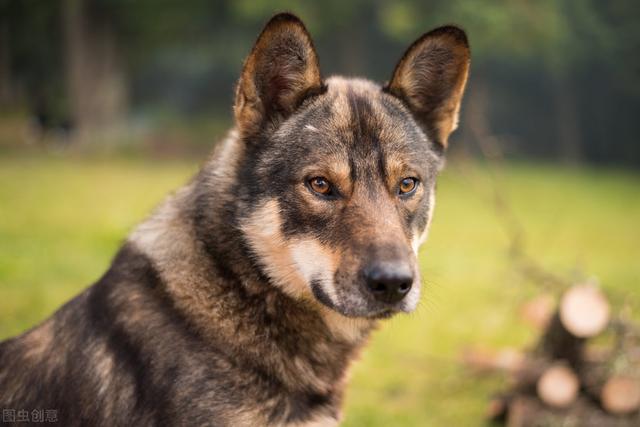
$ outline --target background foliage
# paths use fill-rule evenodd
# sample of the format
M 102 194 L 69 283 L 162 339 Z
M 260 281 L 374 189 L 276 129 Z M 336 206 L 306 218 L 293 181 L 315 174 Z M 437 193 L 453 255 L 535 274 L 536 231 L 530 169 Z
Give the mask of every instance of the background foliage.
M 445 23 L 455 23 L 467 29 L 473 50 L 472 73 L 466 102 L 482 113 L 486 126 L 512 157 L 559 158 L 566 161 L 612 162 L 637 165 L 640 160 L 638 110 L 640 106 L 640 5 L 634 0 L 555 0 L 525 1 L 477 0 L 384 1 L 202 0 L 179 1 L 123 0 L 63 0 L 52 2 L 33 0 L 0 0 L 0 105 L 13 111 L 18 106 L 29 115 L 47 115 L 51 126 L 65 124 L 76 129 L 113 128 L 114 122 L 125 123 L 127 129 L 155 129 L 174 119 L 201 118 L 223 130 L 229 122 L 232 90 L 244 57 L 264 22 L 277 11 L 290 10 L 303 17 L 316 41 L 324 74 L 362 75 L 384 82 L 406 46 L 423 32 Z M 462 119 L 461 139 L 478 138 L 470 128 L 472 121 Z

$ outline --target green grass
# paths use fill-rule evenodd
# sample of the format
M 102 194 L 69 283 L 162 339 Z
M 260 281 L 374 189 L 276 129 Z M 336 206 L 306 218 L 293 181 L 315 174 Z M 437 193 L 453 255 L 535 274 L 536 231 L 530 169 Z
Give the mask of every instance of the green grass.
M 377 331 L 356 366 L 347 396 L 345 426 L 461 426 L 482 424 L 488 395 L 500 388 L 501 379 L 471 377 L 458 362 L 459 351 L 466 345 L 523 346 L 532 341 L 535 334 L 518 321 L 517 308 L 524 298 L 535 293 L 536 285 L 516 272 L 507 255 L 508 238 L 490 203 L 491 184 L 487 170 L 474 164 L 452 162 L 439 183 L 436 213 L 430 238 L 420 254 L 425 285 L 423 302 L 415 314 L 390 320 Z M 34 158 L 4 155 L 0 160 L 0 338 L 14 335 L 44 319 L 60 305 L 100 276 L 126 233 L 158 203 L 165 193 L 182 185 L 196 169 L 196 164 L 184 162 L 82 159 L 38 156 Z M 640 175 L 608 169 L 568 169 L 545 165 L 511 164 L 495 180 L 526 230 L 526 251 L 551 271 L 565 277 L 596 275 L 615 303 L 630 302 L 637 313 L 640 306 L 640 196 Z

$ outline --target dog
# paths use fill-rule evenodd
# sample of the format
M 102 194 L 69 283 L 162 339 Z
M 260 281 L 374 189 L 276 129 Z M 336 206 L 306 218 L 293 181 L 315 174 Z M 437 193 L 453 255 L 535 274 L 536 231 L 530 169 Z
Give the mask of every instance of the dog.
M 434 207 L 436 176 L 442 167 L 449 134 L 455 129 L 470 62 L 470 51 L 465 31 L 453 26 L 440 27 L 423 35 L 408 48 L 384 86 L 362 79 L 335 77 L 322 79 L 315 47 L 302 21 L 285 12 L 269 20 L 244 63 L 235 94 L 234 127 L 189 183 L 170 196 L 126 239 L 107 272 L 98 281 L 34 329 L 0 344 L 0 408 L 56 410 L 57 421 L 64 425 L 295 426 L 335 426 L 341 420 L 341 404 L 350 366 L 380 320 L 416 309 L 421 291 L 416 252 L 426 238 Z

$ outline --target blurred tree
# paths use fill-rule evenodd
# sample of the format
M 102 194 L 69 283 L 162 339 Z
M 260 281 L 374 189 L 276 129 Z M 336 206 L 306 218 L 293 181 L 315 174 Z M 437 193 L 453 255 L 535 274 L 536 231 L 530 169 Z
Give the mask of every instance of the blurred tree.
M 635 118 L 640 107 L 640 27 L 638 23 L 640 3 L 633 0 L 541 0 L 534 2 L 522 0 L 398 0 L 394 1 L 226 0 L 153 1 L 149 0 L 61 0 L 53 3 L 34 0 L 0 0 L 0 104 L 21 100 L 32 110 L 67 111 L 79 127 L 110 127 L 130 110 L 136 113 L 208 114 L 229 119 L 233 88 L 243 60 L 265 20 L 278 11 L 289 10 L 301 16 L 314 36 L 324 74 L 365 75 L 384 82 L 406 46 L 426 30 L 447 23 L 457 23 L 466 29 L 472 44 L 473 62 L 465 115 L 474 110 L 475 116 L 462 121 L 462 136 L 474 138 L 481 134 L 496 136 L 511 154 L 561 158 L 568 160 L 613 160 L 640 163 L 640 148 L 636 142 L 640 129 L 640 122 Z
M 87 135 L 98 129 L 104 130 L 119 124 L 126 111 L 127 99 L 127 92 L 125 72 L 123 68 L 121 47 L 116 41 L 113 16 L 109 4 L 103 1 L 91 0 L 63 0 L 62 5 L 66 74 L 71 117 L 76 133 L 80 140 L 85 140 Z
M 18 104 L 34 109 L 37 104 L 46 104 L 55 116 L 62 107 L 56 100 L 61 92 L 60 79 L 60 57 L 61 47 L 59 35 L 58 8 L 54 2 L 41 2 L 30 0 L 19 1 L 13 0 L 0 0 L 0 103 L 8 106 Z
M 14 86 L 12 80 L 13 80 L 11 62 L 11 56 L 9 42 L 10 38 L 9 37 L 9 15 L 5 9 L 7 4 L 0 3 L 2 13 L 0 13 L 0 106 L 9 106 L 14 98 L 13 93 Z

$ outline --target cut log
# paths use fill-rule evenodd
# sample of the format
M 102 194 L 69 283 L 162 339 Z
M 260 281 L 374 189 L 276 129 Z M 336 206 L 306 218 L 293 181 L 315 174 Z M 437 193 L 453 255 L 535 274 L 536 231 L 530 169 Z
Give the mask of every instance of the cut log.
M 549 324 L 553 315 L 555 305 L 554 298 L 548 294 L 542 294 L 530 300 L 523 304 L 520 310 L 520 315 L 523 321 L 537 330 L 544 330 Z
M 583 349 L 586 338 L 597 335 L 605 329 L 609 321 L 609 305 L 603 294 L 592 284 L 572 286 L 562 297 L 558 311 L 552 318 L 539 346 L 540 355 L 554 359 L 565 359 L 574 370 L 579 371 L 583 360 Z
M 584 396 L 580 396 L 570 407 L 562 410 L 551 408 L 545 405 L 536 397 L 527 395 L 519 395 L 513 397 L 506 416 L 506 427 L 513 427 L 569 426 L 590 427 L 638 427 L 639 418 L 635 415 L 627 416 L 619 416 L 608 413 L 602 409 L 598 405 L 594 405 L 592 400 Z
M 602 405 L 605 410 L 613 414 L 620 415 L 632 413 L 640 409 L 640 381 L 630 377 L 617 375 L 610 378 L 605 382 L 600 395 Z
M 575 401 L 578 395 L 579 387 L 579 379 L 572 369 L 566 363 L 560 362 L 556 362 L 547 369 L 538 380 L 536 389 L 538 395 L 543 402 L 550 406 L 557 408 L 565 408 Z
M 520 314 L 525 321 L 535 327 L 543 329 L 543 334 L 536 348 L 523 354 L 511 349 L 499 351 L 477 349 L 465 352 L 464 359 L 467 365 L 479 372 L 494 371 L 509 372 L 509 391 L 491 400 L 486 415 L 495 422 L 504 423 L 508 427 L 538 427 L 542 425 L 572 425 L 584 427 L 635 427 L 640 425 L 640 334 L 629 319 L 622 316 L 610 320 L 610 307 L 606 298 L 596 285 L 590 283 L 571 287 L 561 296 L 557 309 L 553 311 L 553 299 L 545 295 L 534 298 L 522 307 Z M 608 333 L 590 341 L 606 329 Z
M 590 284 L 572 286 L 562 297 L 559 310 L 560 318 L 566 329 L 575 336 L 581 338 L 587 338 L 595 336 L 602 332 L 608 324 L 610 315 L 610 309 L 607 299 L 597 286 Z
M 575 336 L 567 330 L 560 319 L 559 313 L 556 313 L 553 317 L 541 340 L 538 349 L 538 357 L 559 360 L 566 360 L 574 369 L 579 370 L 583 362 L 584 338 L 580 338 Z

